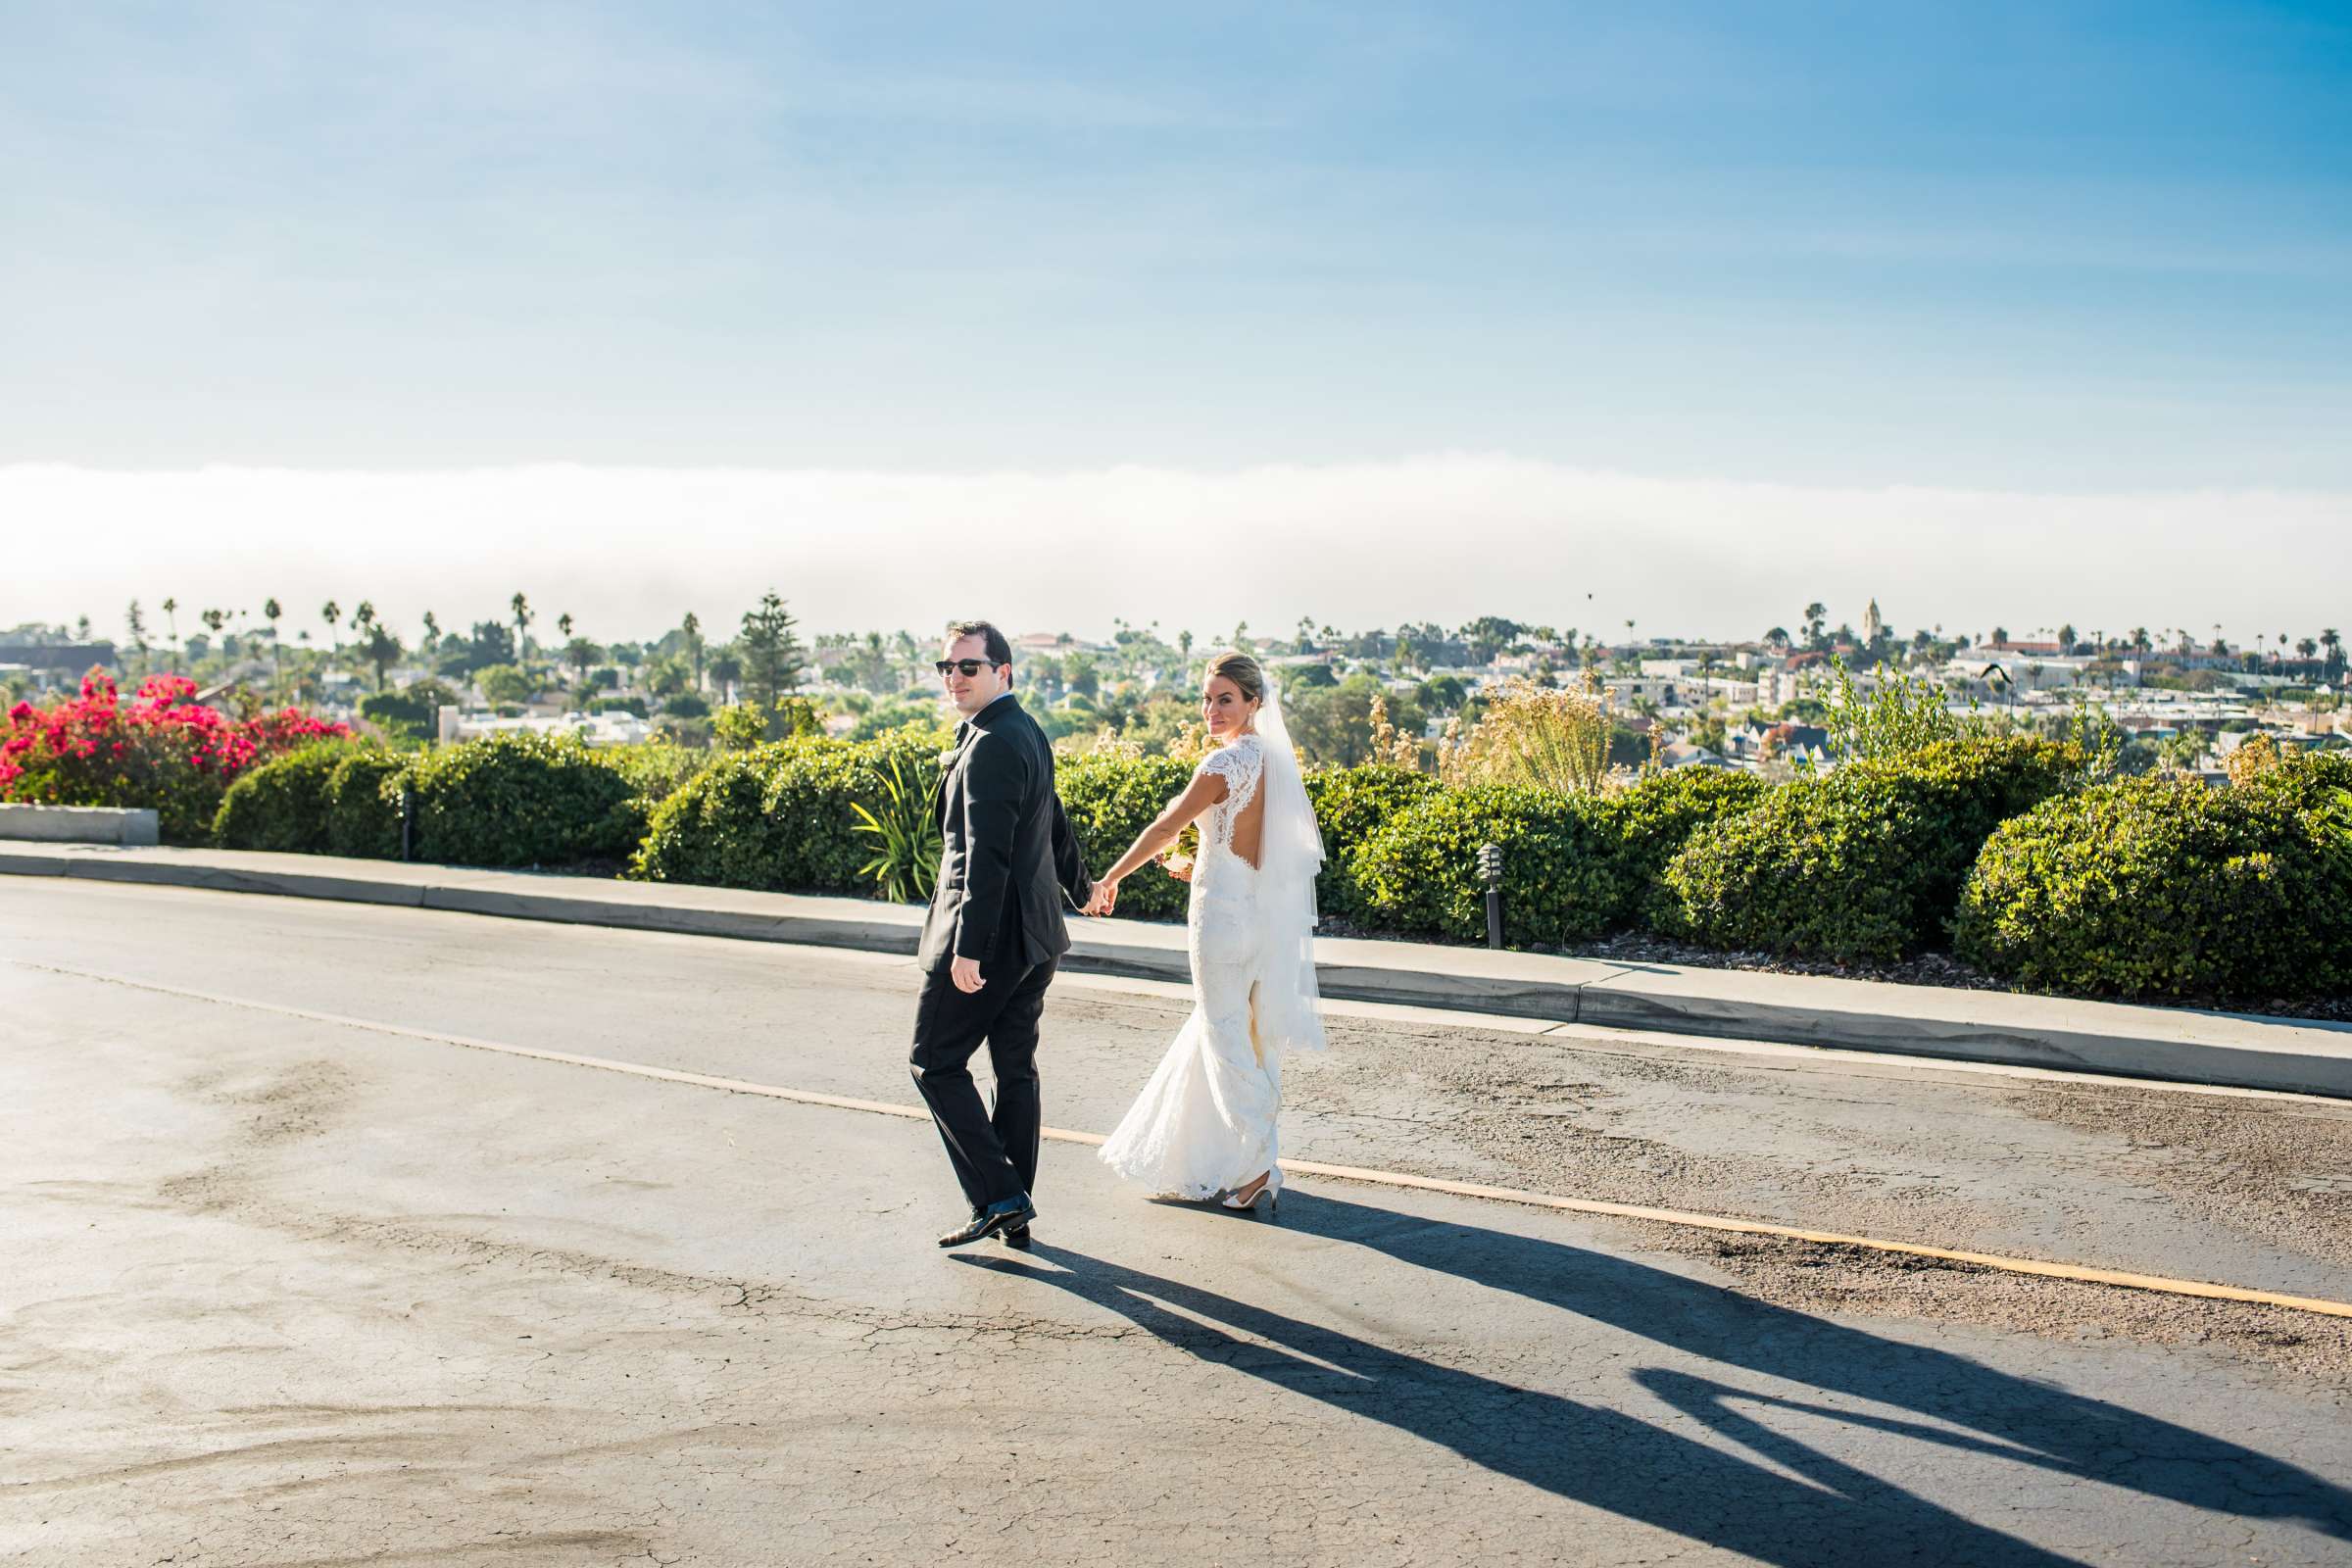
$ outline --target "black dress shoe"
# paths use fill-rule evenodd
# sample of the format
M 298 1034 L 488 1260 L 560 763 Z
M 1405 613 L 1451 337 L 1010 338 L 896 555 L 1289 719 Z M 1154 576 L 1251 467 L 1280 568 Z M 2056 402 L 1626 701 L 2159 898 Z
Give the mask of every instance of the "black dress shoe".
M 943 1248 L 964 1246 L 1011 1228 L 1025 1229 L 1035 1217 L 1036 1209 L 1026 1194 L 1017 1194 L 1013 1197 L 978 1209 L 965 1225 L 939 1238 L 938 1245 Z
M 1030 1250 L 1032 1243 L 1030 1228 L 1026 1223 L 1018 1226 L 1008 1226 L 999 1232 L 999 1239 L 1005 1245 L 1015 1250 Z

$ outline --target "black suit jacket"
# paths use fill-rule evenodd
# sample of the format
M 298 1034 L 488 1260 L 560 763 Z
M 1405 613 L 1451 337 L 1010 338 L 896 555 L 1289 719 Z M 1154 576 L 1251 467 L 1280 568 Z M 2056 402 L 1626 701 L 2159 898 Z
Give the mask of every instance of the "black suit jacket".
M 1045 733 L 1009 694 L 958 726 L 956 753 L 945 768 L 936 801 L 945 846 L 919 950 L 919 965 L 927 972 L 944 967 L 954 956 L 986 960 L 995 955 L 1017 952 L 1029 966 L 1059 957 L 1070 946 L 1063 914 L 1063 894 L 1080 906 L 1092 896 L 1081 850 L 1055 793 L 1054 754 Z

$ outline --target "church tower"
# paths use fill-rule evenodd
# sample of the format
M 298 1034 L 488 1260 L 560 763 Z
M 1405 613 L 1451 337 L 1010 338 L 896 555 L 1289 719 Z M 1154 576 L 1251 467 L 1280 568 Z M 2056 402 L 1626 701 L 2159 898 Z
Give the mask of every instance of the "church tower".
M 1874 597 L 1869 603 L 1863 619 L 1862 632 L 1864 647 L 1876 646 L 1884 636 L 1885 626 L 1878 604 Z

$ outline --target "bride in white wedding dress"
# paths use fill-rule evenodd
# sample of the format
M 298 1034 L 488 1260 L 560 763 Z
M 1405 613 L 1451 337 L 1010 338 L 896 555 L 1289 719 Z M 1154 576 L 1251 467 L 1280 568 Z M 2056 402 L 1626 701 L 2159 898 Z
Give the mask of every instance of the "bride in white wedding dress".
M 1173 845 L 1188 823 L 1200 821 L 1199 858 L 1192 865 L 1168 864 L 1167 870 L 1192 884 L 1187 927 L 1196 1006 L 1140 1096 L 1101 1150 L 1100 1158 L 1154 1194 L 1271 1212 L 1282 1185 L 1276 1128 L 1284 1054 L 1325 1044 L 1312 955 L 1315 878 L 1323 858 L 1321 839 L 1275 691 L 1255 659 L 1230 651 L 1211 659 L 1202 693 L 1203 715 L 1213 747 L 1186 787 L 1097 884 L 1088 914 L 1109 913 L 1120 882 Z

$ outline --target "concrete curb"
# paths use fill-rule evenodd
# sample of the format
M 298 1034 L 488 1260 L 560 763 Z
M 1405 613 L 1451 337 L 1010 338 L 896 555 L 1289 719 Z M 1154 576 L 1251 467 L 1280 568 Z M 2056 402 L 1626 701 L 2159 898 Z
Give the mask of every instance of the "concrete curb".
M 22 803 L 0 803 L 0 840 L 56 843 L 78 843 L 127 847 L 151 847 L 160 844 L 159 812 L 152 808 L 63 807 Z
M 1338 1000 L 1391 1003 L 1642 1031 L 1746 1040 L 2352 1098 L 2352 1025 L 1748 971 L 1642 965 L 1400 942 L 1321 939 L 1317 961 L 1324 994 Z M 0 847 L 0 872 L 351 902 L 685 935 L 829 947 L 912 956 L 920 930 L 920 909 L 867 901 L 270 854 L 28 844 Z M 1183 983 L 1190 975 L 1182 927 L 1073 918 L 1070 970 Z

